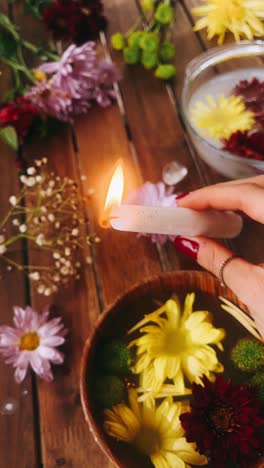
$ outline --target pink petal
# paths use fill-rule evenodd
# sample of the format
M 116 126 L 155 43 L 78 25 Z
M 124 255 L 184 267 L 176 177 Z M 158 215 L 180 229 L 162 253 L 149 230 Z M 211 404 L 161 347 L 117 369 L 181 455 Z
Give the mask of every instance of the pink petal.
M 61 364 L 63 362 L 64 358 L 63 354 L 58 351 L 58 350 L 51 348 L 47 346 L 42 346 L 42 345 L 38 348 L 38 352 L 43 358 L 48 359 L 57 364 Z
M 63 344 L 65 342 L 65 338 L 60 336 L 47 336 L 49 337 L 42 338 L 41 341 L 41 345 L 53 347 L 55 346 L 59 346 Z
M 16 368 L 14 376 L 17 383 L 21 383 L 24 379 L 26 375 L 27 371 L 27 367 L 19 367 L 17 368 Z

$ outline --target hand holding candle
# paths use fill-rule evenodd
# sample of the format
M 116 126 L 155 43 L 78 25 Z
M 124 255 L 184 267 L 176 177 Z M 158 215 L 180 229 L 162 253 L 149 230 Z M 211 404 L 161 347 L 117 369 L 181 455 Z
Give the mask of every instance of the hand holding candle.
M 104 209 L 104 214 L 101 223 L 102 227 L 108 227 L 111 225 L 114 229 L 131 232 L 174 235 L 191 236 L 203 235 L 209 237 L 218 237 L 231 238 L 237 236 L 240 232 L 242 228 L 242 220 L 240 216 L 232 212 L 222 212 L 214 210 L 199 212 L 190 209 L 177 207 L 175 202 L 175 207 L 159 207 L 136 205 L 129 205 L 121 204 L 124 185 L 124 177 L 122 165 L 120 162 L 116 167 L 109 188 Z

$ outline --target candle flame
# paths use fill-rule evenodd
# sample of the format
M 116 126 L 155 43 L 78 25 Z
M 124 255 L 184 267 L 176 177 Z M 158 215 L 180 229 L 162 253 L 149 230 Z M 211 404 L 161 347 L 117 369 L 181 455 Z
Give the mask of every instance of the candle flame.
M 110 213 L 113 207 L 118 206 L 121 204 L 123 194 L 124 186 L 124 173 L 121 161 L 118 161 L 111 180 L 110 183 L 105 203 L 103 215 L 100 225 L 103 227 L 109 227 Z

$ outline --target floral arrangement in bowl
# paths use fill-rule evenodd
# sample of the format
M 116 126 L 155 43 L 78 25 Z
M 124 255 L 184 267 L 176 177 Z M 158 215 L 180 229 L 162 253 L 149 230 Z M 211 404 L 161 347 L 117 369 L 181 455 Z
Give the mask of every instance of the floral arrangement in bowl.
M 83 356 L 81 375 L 81 393 L 84 412 L 91 429 L 101 447 L 116 466 L 169 468 L 199 466 L 222 467 L 249 467 L 263 455 L 264 420 L 263 389 L 264 346 L 256 331 L 256 338 L 247 335 L 242 327 L 223 311 L 230 309 L 235 315 L 239 309 L 225 298 L 222 309 L 218 297 L 222 287 L 206 273 L 192 272 L 175 272 L 166 274 L 137 286 L 123 296 L 103 314 L 91 339 L 87 341 Z M 236 301 L 231 292 L 227 291 L 227 297 Z M 240 310 L 240 315 L 244 318 L 244 313 Z

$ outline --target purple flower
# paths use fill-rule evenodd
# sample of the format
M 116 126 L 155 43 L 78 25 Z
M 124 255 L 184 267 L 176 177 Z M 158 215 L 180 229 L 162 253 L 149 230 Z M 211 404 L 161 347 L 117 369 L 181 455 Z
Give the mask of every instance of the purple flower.
M 173 195 L 173 187 L 167 188 L 165 184 L 161 182 L 154 184 L 150 182 L 145 182 L 139 189 L 134 191 L 130 193 L 125 201 L 126 204 L 133 204 L 149 206 L 176 206 L 176 198 L 174 193 Z M 150 237 L 153 242 L 159 242 L 163 244 L 168 240 L 173 241 L 176 236 L 168 235 L 140 233 L 138 236 L 143 236 Z
M 46 114 L 54 117 L 62 121 L 69 121 L 72 110 L 72 101 L 71 97 L 68 92 L 54 84 L 53 80 L 47 81 L 45 80 L 40 82 L 34 86 L 26 93 L 25 97 L 30 100 L 35 109 L 41 114 Z
M 43 379 L 47 381 L 53 380 L 53 376 L 50 363 L 61 364 L 64 360 L 64 355 L 55 348 L 64 343 L 67 332 L 62 323 L 60 317 L 48 320 L 49 314 L 49 309 L 40 314 L 35 311 L 30 307 L 22 308 L 18 307 L 14 307 L 14 327 L 4 326 L 0 326 L 0 353 L 6 358 L 5 362 L 12 365 L 15 369 L 15 379 L 17 383 L 21 383 L 25 378 L 29 365 L 33 371 Z
M 75 116 L 86 112 L 95 100 L 102 108 L 110 105 L 115 96 L 113 85 L 114 81 L 120 79 L 120 75 L 115 66 L 103 60 L 98 62 L 94 42 L 88 42 L 79 47 L 75 45 L 70 45 L 64 53 L 59 61 L 46 63 L 40 66 L 38 71 L 44 74 L 44 79 L 36 85 L 32 87 L 26 95 L 38 111 L 55 117 L 63 121 L 70 121 Z

